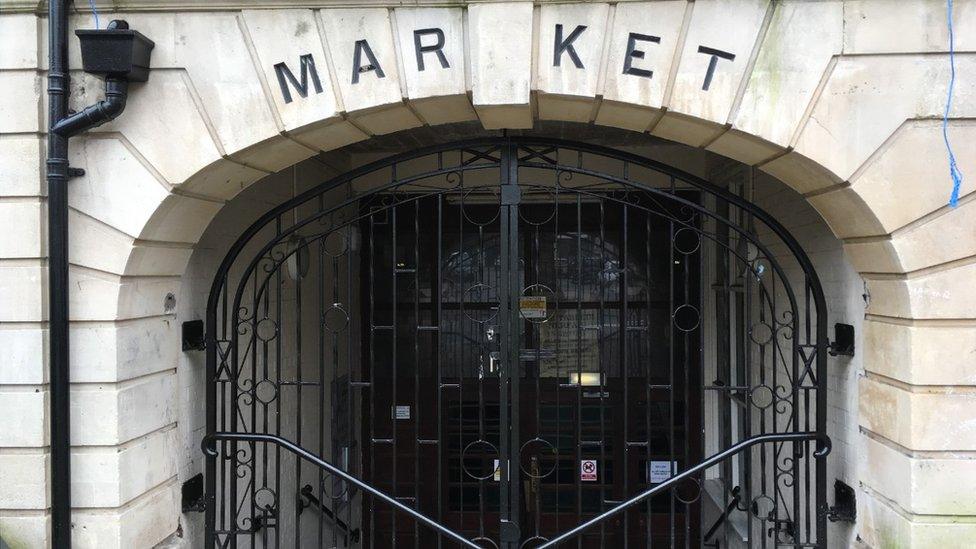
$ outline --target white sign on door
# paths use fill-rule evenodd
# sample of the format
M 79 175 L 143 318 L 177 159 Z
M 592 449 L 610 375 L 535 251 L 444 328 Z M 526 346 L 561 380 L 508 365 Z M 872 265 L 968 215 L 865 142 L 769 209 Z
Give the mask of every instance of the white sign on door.
M 677 461 L 649 461 L 647 464 L 647 474 L 650 484 L 659 484 L 669 479 L 677 470 Z
M 393 418 L 397 420 L 405 420 L 410 419 L 410 405 L 398 405 L 393 408 L 392 412 Z
M 586 482 L 593 482 L 597 481 L 597 460 L 591 460 L 581 460 L 580 469 L 580 480 Z

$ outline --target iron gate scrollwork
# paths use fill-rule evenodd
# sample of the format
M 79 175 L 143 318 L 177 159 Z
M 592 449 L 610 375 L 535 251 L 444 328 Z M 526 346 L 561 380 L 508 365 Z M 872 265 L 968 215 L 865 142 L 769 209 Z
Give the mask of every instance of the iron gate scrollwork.
M 534 547 L 565 541 L 581 546 L 727 546 L 737 539 L 753 546 L 826 547 L 825 300 L 812 264 L 791 235 L 769 215 L 740 196 L 658 162 L 598 146 L 548 139 L 520 137 L 475 140 L 421 149 L 370 164 L 312 188 L 268 212 L 240 236 L 217 271 L 207 308 L 207 542 L 209 546 Z M 724 520 L 735 513 L 745 530 Z

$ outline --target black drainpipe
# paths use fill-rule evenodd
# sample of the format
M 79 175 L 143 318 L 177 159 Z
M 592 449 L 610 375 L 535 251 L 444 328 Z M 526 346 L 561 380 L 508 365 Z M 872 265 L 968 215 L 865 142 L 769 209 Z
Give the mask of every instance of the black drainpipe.
M 71 547 L 70 393 L 68 283 L 68 178 L 84 175 L 84 171 L 68 166 L 68 138 L 100 125 L 118 116 L 125 107 L 128 84 L 126 74 L 105 74 L 105 99 L 77 113 L 69 113 L 67 97 L 69 86 L 67 59 L 67 0 L 49 0 L 49 62 L 48 85 L 49 113 L 48 152 L 46 162 L 46 175 L 48 187 L 48 223 L 49 365 L 50 401 L 49 414 L 51 457 L 52 546 L 56 549 Z M 107 28 L 112 30 L 129 29 L 126 21 L 112 21 Z
M 68 227 L 67 182 L 70 175 L 77 175 L 68 167 L 68 137 L 49 131 L 47 160 L 48 208 L 49 364 L 50 402 L 49 416 L 51 455 L 52 546 L 56 549 L 71 547 L 70 440 L 68 305 Z M 49 0 L 49 69 L 48 78 L 49 124 L 51 128 L 67 116 L 67 92 L 69 84 L 67 70 L 67 13 L 65 0 Z

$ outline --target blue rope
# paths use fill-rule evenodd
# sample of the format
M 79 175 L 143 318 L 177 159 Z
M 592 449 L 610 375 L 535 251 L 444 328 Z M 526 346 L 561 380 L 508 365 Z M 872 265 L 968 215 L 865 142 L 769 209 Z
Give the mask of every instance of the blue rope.
M 950 144 L 948 132 L 948 124 L 949 114 L 951 107 L 956 74 L 955 65 L 954 37 L 953 24 L 953 0 L 947 0 L 947 19 L 949 39 L 950 80 L 949 82 L 947 99 L 942 124 L 942 132 L 948 156 L 950 176 L 953 182 L 953 187 L 949 202 L 950 207 L 956 207 L 958 204 L 961 185 L 963 177 L 961 170 L 957 167 L 957 162 Z
M 95 25 L 95 30 L 100 28 L 98 11 L 95 4 L 95 0 L 89 0 L 89 4 L 93 14 Z M 951 4 L 951 0 L 950 1 Z

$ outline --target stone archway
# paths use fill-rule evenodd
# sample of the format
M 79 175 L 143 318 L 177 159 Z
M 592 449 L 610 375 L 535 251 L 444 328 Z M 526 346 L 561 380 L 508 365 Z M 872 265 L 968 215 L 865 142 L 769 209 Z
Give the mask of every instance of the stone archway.
M 862 535 L 870 542 L 938 544 L 974 535 L 972 520 L 947 517 L 976 515 L 971 495 L 972 463 L 952 453 L 976 451 L 976 430 L 959 418 L 973 418 L 971 358 L 976 347 L 972 281 L 976 268 L 976 219 L 969 180 L 957 210 L 943 206 L 948 192 L 938 127 L 948 70 L 941 27 L 915 28 L 919 11 L 938 21 L 941 5 L 924 2 L 712 2 L 663 2 L 604 4 L 471 4 L 465 7 L 149 12 L 136 2 L 131 12 L 114 14 L 156 41 L 150 82 L 134 87 L 124 116 L 74 144 L 72 163 L 88 172 L 72 186 L 73 403 L 78 411 L 73 431 L 78 543 L 96 545 L 107 536 L 146 540 L 175 530 L 175 465 L 166 460 L 177 403 L 173 382 L 179 333 L 164 299 L 176 290 L 195 241 L 223 203 L 252 182 L 321 151 L 411 127 L 478 119 L 485 128 L 526 128 L 538 119 L 589 122 L 643 132 L 712 151 L 767 171 L 805 196 L 827 221 L 864 277 L 871 297 L 865 325 L 865 374 L 860 389 L 862 452 L 868 464 L 859 496 Z M 951 132 L 960 144 L 976 138 L 974 82 L 976 58 L 963 38 Z M 14 118 L 0 126 L 19 156 L 37 156 L 40 122 Z M 7 287 L 40 303 L 41 291 L 19 284 L 44 269 L 41 264 L 6 268 Z M 73 105 L 90 104 L 100 86 L 81 73 L 74 75 Z M 4 78 L 40 78 L 40 63 L 19 62 Z M 11 321 L 40 321 L 38 304 L 7 313 Z M 963 171 L 976 173 L 976 154 L 958 150 Z M 40 215 L 38 203 L 15 205 L 17 215 Z M 962 31 L 976 26 L 976 11 L 960 13 Z M 144 476 L 129 472 L 153 456 L 158 460 Z M 885 480 L 896 476 L 907 479 L 895 487 Z M 43 531 L 43 517 L 27 529 Z

